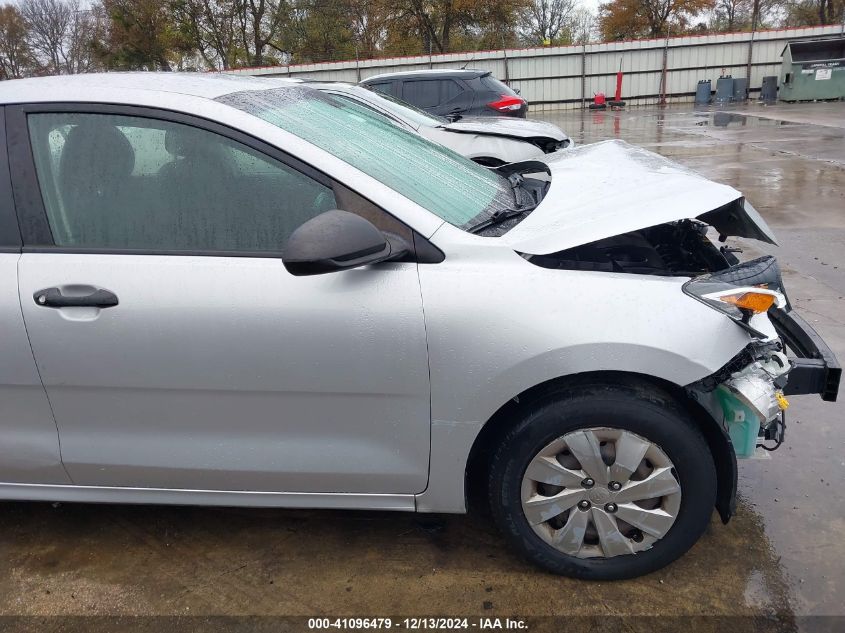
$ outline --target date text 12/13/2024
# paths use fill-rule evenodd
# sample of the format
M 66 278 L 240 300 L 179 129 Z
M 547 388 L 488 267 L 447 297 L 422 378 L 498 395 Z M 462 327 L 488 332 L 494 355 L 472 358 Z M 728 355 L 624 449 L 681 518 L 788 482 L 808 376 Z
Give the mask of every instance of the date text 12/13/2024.
M 382 618 L 376 617 L 370 618 L 359 617 L 355 618 L 308 618 L 308 630 L 329 630 L 333 629 L 350 630 L 370 630 L 374 629 L 391 630 L 469 630 L 473 629 L 484 630 L 524 630 L 528 628 L 527 624 L 524 619 L 514 618 L 484 617 L 472 618 L 426 617 Z

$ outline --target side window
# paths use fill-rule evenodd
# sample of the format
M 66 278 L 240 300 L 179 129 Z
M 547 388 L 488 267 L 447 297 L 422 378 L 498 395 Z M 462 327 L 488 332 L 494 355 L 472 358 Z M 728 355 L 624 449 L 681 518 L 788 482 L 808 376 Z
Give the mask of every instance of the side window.
M 385 82 L 379 82 L 367 84 L 369 88 L 377 92 L 393 96 L 397 96 L 395 86 L 397 82 L 390 81 Z
M 403 100 L 413 104 L 421 108 L 430 108 L 438 106 L 441 102 L 440 95 L 440 80 L 405 80 L 403 83 Z
M 123 249 L 209 251 L 281 251 L 292 231 L 312 217 L 338 206 L 332 189 L 274 159 L 223 136 L 191 126 L 149 118 L 98 114 L 48 113 L 28 115 L 28 123 L 39 184 L 55 244 L 61 246 Z
M 452 79 L 446 79 L 441 81 L 441 94 L 442 96 L 441 105 L 446 108 L 452 107 L 457 108 L 465 107 L 469 105 L 465 96 L 466 90 L 460 83 Z
M 451 79 L 448 79 L 441 82 L 442 103 L 446 103 L 463 94 L 464 88 L 457 82 Z

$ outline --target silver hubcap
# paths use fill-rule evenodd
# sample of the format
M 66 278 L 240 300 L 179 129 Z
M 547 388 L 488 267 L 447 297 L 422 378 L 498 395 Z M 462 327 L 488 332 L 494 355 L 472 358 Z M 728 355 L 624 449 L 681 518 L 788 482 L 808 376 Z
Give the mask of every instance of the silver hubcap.
M 547 445 L 530 462 L 523 477 L 521 495 L 523 512 L 531 527 L 543 540 L 564 553 L 582 558 L 619 556 L 649 549 L 671 529 L 680 508 L 681 491 L 672 462 L 659 446 L 629 431 L 602 427 L 573 431 Z

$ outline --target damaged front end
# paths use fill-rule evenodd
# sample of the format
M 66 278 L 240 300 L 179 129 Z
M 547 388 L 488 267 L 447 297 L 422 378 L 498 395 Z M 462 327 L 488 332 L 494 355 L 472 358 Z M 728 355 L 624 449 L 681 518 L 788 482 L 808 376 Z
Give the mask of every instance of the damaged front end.
M 706 426 L 705 432 L 717 456 L 720 481 L 717 506 L 724 521 L 733 513 L 737 466 L 735 457 L 748 458 L 778 447 L 784 438 L 787 395 L 818 394 L 826 401 L 836 400 L 842 370 L 828 346 L 790 306 L 776 258 L 768 256 L 741 263 L 726 242 L 729 237 L 748 238 L 777 245 L 776 239 L 766 222 L 738 190 L 710 181 L 663 157 L 619 142 L 611 141 L 581 147 L 542 160 L 548 164 L 548 189 L 535 211 L 506 230 L 501 238 L 527 261 L 543 268 L 593 273 L 683 278 L 677 286 L 690 298 L 716 310 L 747 332 L 747 343 L 725 366 L 703 379 L 685 386 L 686 393 L 701 406 L 692 408 Z M 519 170 L 520 164 L 503 167 Z M 525 170 L 540 171 L 526 164 Z M 688 331 L 694 336 L 695 324 Z
M 708 225 L 700 220 L 680 220 L 607 238 L 546 255 L 522 255 L 531 263 L 544 268 L 641 275 L 687 277 L 682 290 L 689 296 L 722 313 L 750 333 L 751 343 L 718 372 L 686 388 L 688 393 L 705 408 L 730 440 L 737 457 L 748 458 L 756 455 L 758 446 L 771 449 L 778 447 L 784 438 L 786 396 L 796 394 L 819 394 L 825 400 L 835 401 L 842 371 L 832 352 L 812 328 L 791 309 L 776 258 L 767 256 L 741 263 L 727 246 L 717 247 L 708 235 Z M 762 445 L 769 440 L 775 445 Z
M 638 230 L 548 254 L 522 256 L 534 265 L 554 269 L 686 278 L 681 288 L 686 295 L 722 313 L 748 332 L 749 343 L 722 368 L 705 378 L 685 387 L 686 392 L 715 424 L 714 434 L 721 447 L 720 478 L 717 508 L 725 523 L 734 512 L 737 474 L 736 458 L 760 457 L 780 446 L 785 438 L 787 395 L 818 394 L 826 401 L 836 401 L 842 370 L 830 349 L 812 328 L 791 308 L 776 259 L 768 256 L 740 263 L 733 249 L 717 245 L 707 224 L 697 219 L 685 219 Z
M 785 411 L 788 406 L 787 395 L 818 393 L 824 400 L 835 401 L 842 370 L 832 352 L 811 327 L 792 310 L 786 296 L 779 267 L 774 257 L 767 256 L 730 267 L 724 270 L 690 279 L 684 286 L 684 293 L 720 311 L 750 332 L 754 338 L 748 347 L 717 373 L 687 387 L 687 391 L 718 421 L 729 436 L 738 458 L 754 457 L 758 447 L 773 450 L 782 444 L 785 431 Z M 759 440 L 774 440 L 774 446 L 760 445 Z
M 777 448 L 783 440 L 785 428 L 785 411 L 789 405 L 783 391 L 787 382 L 791 365 L 779 341 L 754 341 L 727 365 L 714 374 L 687 387 L 687 391 L 717 422 L 730 440 L 737 458 L 749 458 L 754 456 L 761 440 L 773 440 L 775 444 L 772 449 Z

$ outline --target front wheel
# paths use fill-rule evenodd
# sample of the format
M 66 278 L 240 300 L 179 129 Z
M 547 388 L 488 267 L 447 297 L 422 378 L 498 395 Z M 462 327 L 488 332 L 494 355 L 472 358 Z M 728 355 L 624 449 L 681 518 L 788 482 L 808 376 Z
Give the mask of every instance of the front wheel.
M 489 487 L 492 514 L 506 536 L 529 560 L 555 573 L 585 579 L 608 580 L 634 577 L 657 570 L 678 558 L 694 544 L 707 527 L 716 497 L 716 472 L 708 446 L 696 424 L 672 399 L 645 386 L 595 385 L 559 391 L 534 405 L 502 439 L 492 460 Z

